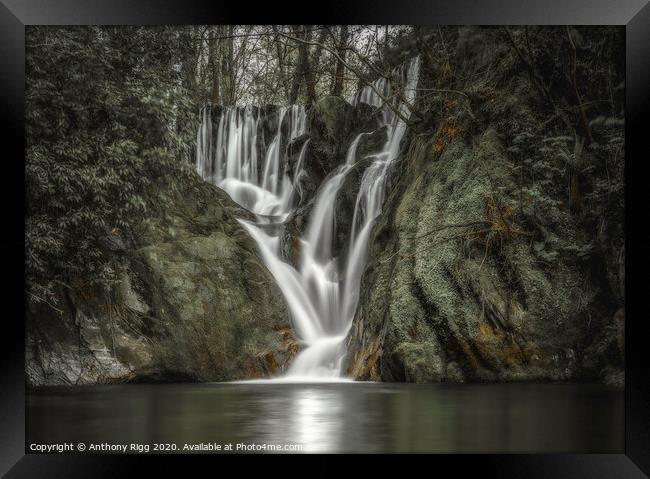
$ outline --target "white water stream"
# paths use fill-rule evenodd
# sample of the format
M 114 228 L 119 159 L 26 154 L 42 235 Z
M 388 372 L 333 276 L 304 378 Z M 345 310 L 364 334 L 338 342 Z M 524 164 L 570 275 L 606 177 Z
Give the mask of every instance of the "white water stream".
M 328 176 L 318 190 L 303 237 L 299 238 L 300 254 L 296 267 L 284 261 L 281 252 L 281 234 L 283 223 L 296 205 L 296 196 L 302 196 L 301 180 L 305 176 L 304 163 L 310 140 L 303 144 L 292 178 L 284 170 L 287 144 L 306 133 L 307 119 L 305 107 L 296 105 L 279 108 L 277 130 L 264 155 L 258 155 L 261 143 L 258 139 L 260 112 L 250 107 L 228 107 L 220 115 L 215 140 L 210 107 L 202 110 L 202 121 L 197 136 L 197 170 L 202 177 L 228 192 L 234 201 L 257 215 L 257 223 L 239 220 L 257 242 L 265 264 L 276 280 L 290 309 L 293 329 L 302 347 L 283 379 L 293 381 L 336 380 L 341 378 L 346 338 L 353 321 L 359 299 L 360 280 L 365 264 L 369 237 L 375 220 L 381 213 L 389 167 L 396 157 L 407 126 L 383 101 L 371 87 L 365 86 L 352 99 L 352 104 L 365 103 L 381 109 L 379 128 L 387 126 L 387 140 L 379 152 L 373 154 L 363 174 L 355 206 L 347 262 L 340 270 L 334 245 L 336 199 L 347 174 L 355 165 L 359 143 L 365 133 L 359 134 L 349 146 L 345 162 Z M 403 96 L 410 104 L 414 100 L 419 72 L 419 58 L 417 57 L 393 72 L 395 82 L 401 86 Z M 388 81 L 382 77 L 372 85 L 407 118 L 411 112 L 393 94 Z

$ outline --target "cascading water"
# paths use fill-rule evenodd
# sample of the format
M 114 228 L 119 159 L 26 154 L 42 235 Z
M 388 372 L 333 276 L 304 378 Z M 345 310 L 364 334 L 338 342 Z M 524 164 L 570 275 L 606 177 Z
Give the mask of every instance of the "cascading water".
M 345 163 L 331 173 L 318 190 L 304 235 L 300 239 L 300 256 L 297 268 L 284 261 L 281 252 L 281 227 L 294 206 L 296 195 L 302 196 L 301 181 L 305 174 L 304 160 L 310 141 L 303 143 L 292 179 L 282 168 L 286 153 L 282 146 L 307 132 L 305 107 L 295 105 L 278 110 L 278 130 L 259 163 L 257 134 L 260 117 L 251 107 L 226 109 L 220 116 L 215 142 L 210 108 L 202 110 L 202 123 L 197 135 L 197 168 L 202 177 L 228 192 L 234 200 L 257 215 L 257 223 L 239 220 L 257 242 L 265 263 L 279 285 L 290 309 L 294 331 L 303 348 L 285 375 L 291 380 L 335 380 L 341 378 L 341 367 L 345 354 L 344 342 L 351 326 L 359 299 L 360 282 L 370 233 L 375 220 L 381 212 L 389 166 L 397 156 L 410 110 L 391 90 L 390 82 L 383 78 L 361 89 L 352 99 L 352 104 L 365 103 L 382 109 L 379 127 L 387 127 L 387 140 L 380 151 L 371 156 L 372 161 L 363 174 L 355 205 L 347 261 L 340 272 L 334 245 L 336 198 L 349 171 L 354 167 L 359 143 L 365 133 L 358 134 L 348 149 Z M 404 99 L 410 104 L 414 99 L 419 73 L 419 56 L 392 72 L 395 80 L 401 87 Z M 391 102 L 391 108 L 381 97 Z
M 284 119 L 288 109 L 282 106 L 278 112 L 278 125 L 276 134 L 267 149 L 266 154 L 261 164 L 258 160 L 258 126 L 260 119 L 259 109 L 256 114 L 251 106 L 241 108 L 237 107 L 227 107 L 220 116 L 216 134 L 216 140 L 213 140 L 213 127 L 210 108 L 204 108 L 202 112 L 202 121 L 197 136 L 197 171 L 203 178 L 228 192 L 232 199 L 247 209 L 259 215 L 274 216 L 287 216 L 293 191 L 293 183 L 282 170 L 282 128 Z M 294 106 L 290 109 L 290 119 L 289 124 L 290 140 L 305 133 L 306 115 L 304 106 Z

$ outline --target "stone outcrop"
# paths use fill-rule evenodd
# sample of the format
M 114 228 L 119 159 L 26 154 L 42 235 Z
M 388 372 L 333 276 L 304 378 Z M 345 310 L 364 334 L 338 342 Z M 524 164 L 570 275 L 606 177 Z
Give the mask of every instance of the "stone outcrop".
M 464 68 L 457 76 L 469 79 L 455 86 L 460 92 L 438 103 L 438 112 L 419 103 L 420 111 L 429 111 L 409 132 L 395 167 L 383 214 L 375 223 L 361 289 L 361 298 L 349 340 L 347 373 L 360 380 L 421 382 L 595 380 L 622 385 L 624 361 L 624 251 L 621 190 L 623 163 L 615 148 L 600 147 L 623 140 L 622 122 L 609 119 L 609 127 L 595 133 L 592 146 L 580 151 L 573 136 L 554 137 L 547 131 L 548 115 L 505 46 L 495 41 L 491 31 L 464 29 L 459 36 L 456 51 L 466 56 L 455 61 Z M 583 165 L 591 165 L 580 181 L 580 189 L 587 192 L 578 211 L 568 193 L 577 150 Z M 490 81 L 500 86 L 498 92 L 482 77 L 471 73 L 498 63 L 499 71 Z M 440 73 L 425 60 L 422 88 L 427 89 Z
M 417 382 L 459 381 L 563 380 L 596 377 L 607 364 L 622 365 L 624 311 L 610 311 L 608 287 L 586 261 L 570 256 L 580 231 L 566 217 L 562 239 L 553 235 L 553 246 L 518 221 L 513 212 L 517 203 L 503 191 L 516 191 L 515 185 L 506 179 L 511 164 L 495 131 L 489 128 L 469 144 L 461 139 L 452 142 L 439 157 L 432 152 L 432 140 L 413 141 L 404 159 L 410 171 L 403 180 L 403 190 L 390 198 L 385 212 L 376 225 L 361 290 L 362 298 L 351 339 L 350 373 L 358 379 Z M 547 262 L 543 248 L 550 248 L 555 261 Z M 505 179 L 497 187 L 489 182 L 491 178 Z
M 288 320 L 288 314 L 280 292 L 258 256 L 255 244 L 235 218 L 249 215 L 234 204 L 223 191 L 197 179 L 192 186 L 178 193 L 176 202 L 163 218 L 153 221 L 135 247 L 123 250 L 121 281 L 112 292 L 101 292 L 83 284 L 62 292 L 58 311 L 47 305 L 31 306 L 27 313 L 27 376 L 30 385 L 79 384 L 133 381 L 213 381 L 266 377 L 279 374 L 297 350 Z

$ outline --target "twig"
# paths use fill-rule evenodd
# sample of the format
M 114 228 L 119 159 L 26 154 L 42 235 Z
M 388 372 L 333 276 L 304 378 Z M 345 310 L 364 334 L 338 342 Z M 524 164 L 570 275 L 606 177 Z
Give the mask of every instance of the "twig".
M 31 292 L 29 292 L 30 296 L 31 296 L 38 302 L 43 302 L 55 310 L 60 313 L 61 313 L 65 312 L 63 310 L 56 307 L 50 303 L 47 299 L 43 298 L 40 297 Z

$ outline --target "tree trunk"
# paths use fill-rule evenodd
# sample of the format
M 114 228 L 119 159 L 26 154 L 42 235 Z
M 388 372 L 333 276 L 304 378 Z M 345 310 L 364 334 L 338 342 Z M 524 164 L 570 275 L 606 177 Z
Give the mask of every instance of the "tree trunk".
M 212 82 L 211 95 L 211 103 L 215 105 L 219 104 L 220 98 L 220 89 L 219 66 L 217 40 L 214 30 L 210 35 L 209 52 L 209 63 L 211 67 Z
M 289 86 L 287 81 L 287 77 L 285 63 L 285 56 L 283 51 L 281 42 L 279 40 L 279 33 L 277 25 L 272 25 L 273 32 L 275 33 L 274 43 L 275 43 L 277 57 L 278 63 L 280 84 L 281 82 L 285 94 L 285 98 L 289 101 L 290 97 L 290 93 Z
M 221 93 L 222 101 L 224 105 L 233 105 L 235 102 L 235 95 L 234 64 L 234 47 L 233 43 L 234 27 L 235 26 L 231 25 L 228 28 L 228 38 L 224 39 L 223 52 L 221 56 L 221 80 L 222 78 Z
M 570 173 L 569 190 L 569 203 L 571 212 L 576 213 L 580 213 L 581 208 L 579 185 L 578 173 L 572 170 Z
M 574 213 L 579 213 L 581 209 L 581 198 L 579 188 L 579 171 L 583 162 L 583 150 L 585 142 L 584 138 L 576 134 L 575 135 L 575 139 L 573 157 L 573 163 L 570 167 L 569 192 L 569 198 L 570 210 Z
M 338 41 L 337 51 L 341 60 L 337 60 L 333 86 L 332 89 L 332 95 L 341 96 L 344 88 L 345 72 L 345 67 L 344 63 L 346 58 L 346 50 L 348 38 L 348 26 L 343 24 L 340 28 L 339 43 Z
M 299 53 L 291 90 L 289 101 L 290 104 L 295 104 L 298 99 L 299 89 L 302 82 L 308 83 L 307 78 L 306 78 L 309 74 L 309 57 L 308 44 L 303 42 L 299 42 Z M 311 36 L 311 28 L 308 26 L 302 26 L 295 31 L 294 36 L 299 39 L 309 41 Z M 312 101 L 313 97 L 315 97 L 315 92 L 306 91 L 308 101 Z
M 323 26 L 318 36 L 316 48 L 312 57 L 308 62 L 305 77 L 307 100 L 310 103 L 315 103 L 317 99 L 316 86 L 318 79 L 316 75 L 319 72 L 315 71 L 318 67 L 323 48 L 323 44 L 325 40 L 326 30 Z

